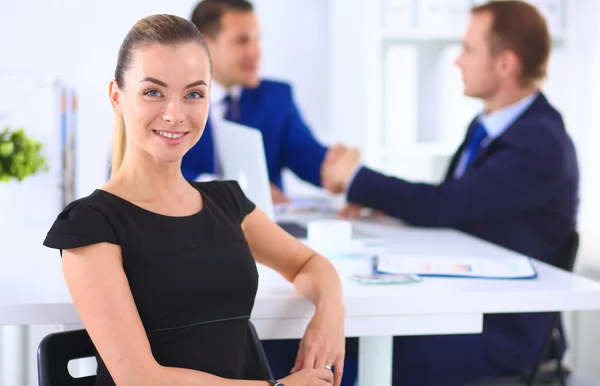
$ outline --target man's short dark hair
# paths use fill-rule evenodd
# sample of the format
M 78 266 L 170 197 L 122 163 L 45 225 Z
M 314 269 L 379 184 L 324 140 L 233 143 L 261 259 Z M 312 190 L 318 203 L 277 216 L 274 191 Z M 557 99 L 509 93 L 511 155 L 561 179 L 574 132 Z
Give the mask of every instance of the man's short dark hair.
M 253 4 L 246 0 L 204 0 L 199 2 L 193 11 L 191 16 L 191 20 L 196 26 L 202 34 L 208 37 L 215 38 L 221 27 L 221 20 L 224 13 L 229 12 L 252 12 L 254 9 Z
M 546 21 L 535 7 L 522 1 L 508 0 L 504 1 L 491 1 L 487 3 L 473 8 L 471 13 L 476 14 L 489 12 L 493 18 L 489 39 L 491 50 L 495 54 L 505 49 L 512 50 L 519 59 L 522 65 L 521 84 L 529 86 L 543 80 L 547 74 L 547 68 L 552 44 Z

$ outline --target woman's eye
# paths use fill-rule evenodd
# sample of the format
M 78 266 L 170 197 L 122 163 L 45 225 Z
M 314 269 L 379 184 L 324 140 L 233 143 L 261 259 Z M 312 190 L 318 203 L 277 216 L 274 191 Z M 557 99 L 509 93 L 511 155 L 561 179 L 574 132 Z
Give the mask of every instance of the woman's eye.
M 146 95 L 153 97 L 156 97 L 161 96 L 161 93 L 157 90 L 149 90 L 145 92 L 145 96 Z
M 201 93 L 197 92 L 191 92 L 188 94 L 188 98 L 191 99 L 200 99 L 204 96 Z

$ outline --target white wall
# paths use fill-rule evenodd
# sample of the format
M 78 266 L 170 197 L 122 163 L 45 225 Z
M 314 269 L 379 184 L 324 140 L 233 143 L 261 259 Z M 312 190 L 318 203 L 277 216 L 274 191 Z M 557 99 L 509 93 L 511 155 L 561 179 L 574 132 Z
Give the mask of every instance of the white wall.
M 77 191 L 79 196 L 86 195 L 104 182 L 112 125 L 112 113 L 108 102 L 107 85 L 113 74 L 118 48 L 127 31 L 139 18 L 155 13 L 170 13 L 188 17 L 195 0 L 165 1 L 161 0 L 115 1 L 90 2 L 73 0 L 55 1 L 21 0 L 17 1 L 2 0 L 0 7 L 0 51 L 2 55 L 0 70 L 20 69 L 37 78 L 48 81 L 59 78 L 76 88 L 80 97 Z M 327 81 L 328 77 L 327 55 L 328 51 L 327 27 L 328 3 L 321 0 L 258 0 L 254 2 L 263 24 L 264 50 L 263 74 L 291 81 L 302 112 L 320 137 L 326 137 L 329 125 Z M 35 115 L 37 100 L 32 94 L 25 104 Z
M 300 109 L 305 119 L 319 137 L 326 139 L 330 138 L 329 99 L 328 79 L 330 74 L 328 65 L 329 61 L 330 40 L 328 33 L 328 21 L 330 9 L 328 0 L 255 0 L 254 3 L 262 22 L 264 55 L 263 75 L 287 80 L 293 84 L 297 101 Z

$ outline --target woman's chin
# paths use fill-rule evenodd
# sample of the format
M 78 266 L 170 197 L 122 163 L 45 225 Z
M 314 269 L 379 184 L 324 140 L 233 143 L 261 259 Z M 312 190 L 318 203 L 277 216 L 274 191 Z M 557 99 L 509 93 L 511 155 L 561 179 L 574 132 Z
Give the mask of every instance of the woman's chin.
M 176 164 L 180 164 L 183 157 L 183 154 L 160 154 L 155 156 L 155 160 L 156 158 L 160 164 L 169 164 L 167 165 Z

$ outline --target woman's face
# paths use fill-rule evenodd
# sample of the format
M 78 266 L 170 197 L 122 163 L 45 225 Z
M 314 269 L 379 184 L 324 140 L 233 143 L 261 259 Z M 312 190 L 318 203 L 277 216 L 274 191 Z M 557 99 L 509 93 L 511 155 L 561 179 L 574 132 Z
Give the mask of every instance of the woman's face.
M 210 65 L 206 50 L 198 43 L 185 43 L 176 45 L 166 45 L 156 44 L 137 49 L 134 53 L 132 67 L 125 72 L 123 78 L 124 86 L 121 90 L 114 80 L 110 84 L 110 96 L 115 112 L 123 118 L 126 130 L 127 152 L 147 153 L 157 161 L 167 163 L 180 162 L 185 153 L 201 138 L 207 119 L 209 110 Z

